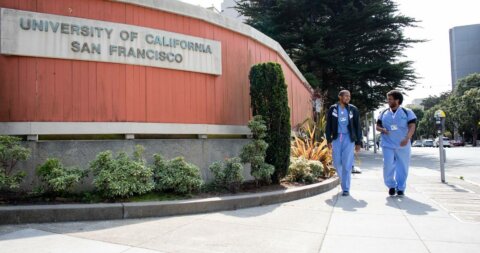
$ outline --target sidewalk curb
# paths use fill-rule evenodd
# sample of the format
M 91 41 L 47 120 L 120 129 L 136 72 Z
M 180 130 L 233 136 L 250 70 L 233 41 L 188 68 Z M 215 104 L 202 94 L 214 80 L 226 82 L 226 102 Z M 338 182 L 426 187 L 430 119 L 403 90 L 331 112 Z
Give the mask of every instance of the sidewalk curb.
M 9 224 L 41 223 L 54 222 L 124 219 L 135 218 L 160 217 L 178 215 L 194 214 L 219 211 L 234 210 L 241 208 L 260 206 L 286 202 L 312 196 L 326 192 L 336 187 L 339 183 L 338 177 L 331 178 L 319 183 L 291 189 L 235 196 L 221 197 L 193 200 L 164 201 L 148 202 L 122 203 L 92 204 L 71 204 L 49 205 L 9 206 L 0 206 L 0 225 Z

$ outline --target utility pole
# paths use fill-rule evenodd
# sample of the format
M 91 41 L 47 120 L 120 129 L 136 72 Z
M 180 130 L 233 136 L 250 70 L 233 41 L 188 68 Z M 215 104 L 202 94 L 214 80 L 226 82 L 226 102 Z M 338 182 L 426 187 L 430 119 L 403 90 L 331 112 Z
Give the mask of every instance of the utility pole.
M 377 152 L 377 144 L 375 127 L 376 125 L 374 114 L 374 111 L 372 111 L 372 129 L 373 137 L 374 151 L 375 155 Z
M 366 145 L 365 150 L 367 150 L 368 152 L 369 148 L 369 128 L 368 117 L 368 113 L 367 113 L 365 118 L 365 122 L 366 136 Z

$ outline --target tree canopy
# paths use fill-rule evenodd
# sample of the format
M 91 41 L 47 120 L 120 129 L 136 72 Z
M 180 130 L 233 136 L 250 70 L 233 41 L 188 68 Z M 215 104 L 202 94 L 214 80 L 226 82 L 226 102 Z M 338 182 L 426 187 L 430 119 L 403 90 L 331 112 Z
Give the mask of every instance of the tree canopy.
M 423 119 L 419 120 L 417 131 L 417 135 L 429 138 L 435 136 L 436 134 L 434 119 L 434 112 L 439 109 L 446 111 L 446 131 L 453 132 L 454 128 L 457 127 L 459 133 L 462 134 L 464 133 L 471 137 L 474 146 L 478 137 L 478 131 L 480 127 L 480 74 L 472 74 L 458 81 L 457 86 L 454 92 L 447 92 L 443 93 L 439 96 L 431 96 L 423 101 L 422 104 L 425 110 Z
M 458 96 L 462 96 L 468 90 L 474 88 L 480 88 L 480 73 L 473 73 L 463 78 L 458 80 L 455 87 L 455 94 Z
M 453 92 L 447 91 L 449 92 L 444 92 L 442 93 L 438 96 L 430 96 L 424 99 L 421 104 L 424 108 L 424 110 L 427 110 L 435 106 L 435 105 L 439 105 L 442 101 L 444 101 L 448 99 L 452 93 Z
M 447 101 L 446 106 L 453 120 L 458 124 L 459 128 L 462 132 L 467 131 L 472 133 L 472 138 L 474 146 L 476 146 L 476 141 L 474 141 L 478 139 L 478 130 L 480 126 L 480 88 L 473 88 L 466 90 L 462 96 L 453 96 Z
M 326 94 L 326 103 L 330 104 L 337 101 L 338 90 L 347 89 L 352 92 L 352 101 L 363 113 L 377 108 L 385 102 L 386 93 L 393 89 L 410 90 L 414 85 L 416 77 L 411 62 L 402 59 L 402 51 L 413 43 L 421 41 L 407 38 L 403 32 L 403 28 L 415 26 L 416 20 L 399 13 L 397 5 L 391 0 L 240 0 L 236 8 L 243 15 L 247 17 L 247 23 L 279 42 L 302 72 L 312 86 Z

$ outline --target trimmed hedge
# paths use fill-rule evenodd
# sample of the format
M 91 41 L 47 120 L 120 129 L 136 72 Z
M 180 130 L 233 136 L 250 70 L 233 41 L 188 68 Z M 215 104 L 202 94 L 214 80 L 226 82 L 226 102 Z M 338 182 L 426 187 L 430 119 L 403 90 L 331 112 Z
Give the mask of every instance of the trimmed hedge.
M 267 184 L 271 183 L 272 174 L 274 173 L 274 168 L 271 164 L 265 163 L 266 152 L 268 145 L 264 140 L 267 130 L 264 119 L 259 115 L 253 117 L 253 119 L 249 121 L 248 125 L 253 135 L 254 140 L 249 143 L 242 148 L 240 155 L 240 157 L 243 163 L 250 163 L 251 167 L 251 174 L 255 179 L 257 186 L 261 181 Z
M 266 122 L 267 130 L 267 134 L 265 140 L 268 144 L 265 161 L 275 167 L 275 171 L 272 177 L 274 182 L 279 182 L 286 174 L 289 166 L 291 125 L 290 122 L 290 109 L 288 105 L 288 98 L 287 87 L 281 67 L 278 63 L 269 62 L 255 65 L 251 68 L 249 76 L 250 82 L 251 107 L 254 115 L 262 115 Z

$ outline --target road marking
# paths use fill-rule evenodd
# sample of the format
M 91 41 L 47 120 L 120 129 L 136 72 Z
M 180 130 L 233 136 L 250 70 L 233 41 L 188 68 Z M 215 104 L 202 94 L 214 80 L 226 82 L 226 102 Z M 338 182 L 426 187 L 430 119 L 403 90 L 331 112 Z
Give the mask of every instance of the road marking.
M 415 190 L 426 196 L 460 222 L 469 223 L 480 223 L 480 195 L 465 187 L 456 184 L 430 183 L 421 183 L 412 185 Z

